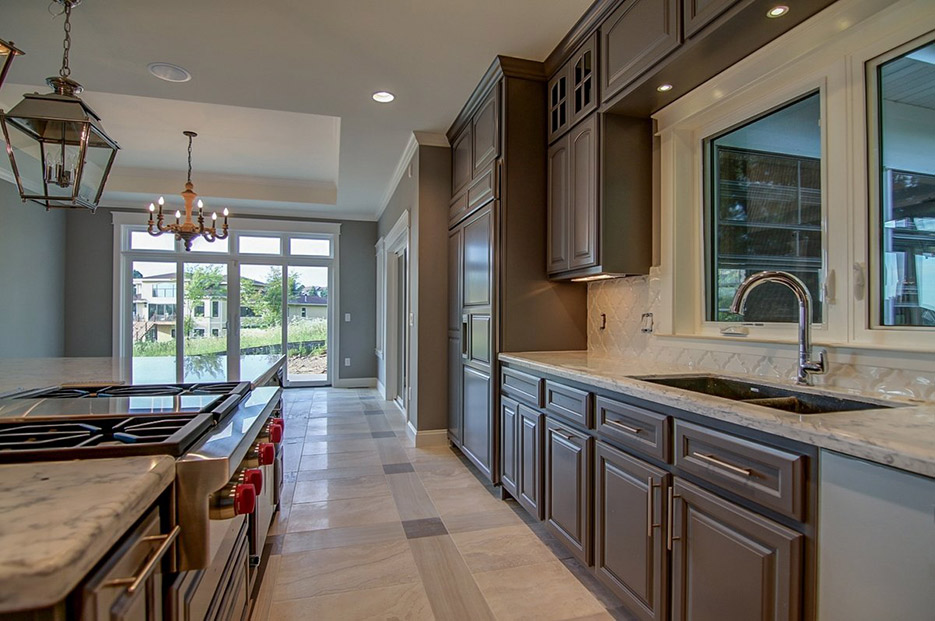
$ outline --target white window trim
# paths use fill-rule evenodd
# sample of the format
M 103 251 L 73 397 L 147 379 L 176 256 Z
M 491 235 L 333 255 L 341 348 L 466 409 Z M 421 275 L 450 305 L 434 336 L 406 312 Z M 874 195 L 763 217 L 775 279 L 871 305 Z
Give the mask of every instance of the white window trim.
M 236 270 L 240 263 L 329 267 L 330 325 L 327 367 L 329 371 L 328 383 L 335 385 L 340 384 L 340 368 L 336 363 L 340 349 L 340 277 L 340 223 L 272 220 L 236 218 L 237 229 L 230 232 L 229 252 L 207 252 L 185 253 L 179 241 L 174 251 L 158 250 L 131 250 L 129 246 L 130 230 L 146 229 L 149 213 L 111 212 L 114 227 L 113 256 L 114 264 L 112 332 L 112 355 L 124 361 L 125 375 L 130 376 L 132 360 L 132 344 L 129 339 L 130 331 L 127 325 L 132 305 L 132 286 L 128 278 L 131 264 L 134 260 L 155 261 L 164 260 L 174 262 L 183 257 L 193 262 L 222 262 Z M 282 239 L 280 255 L 241 254 L 236 251 L 237 236 L 274 234 Z M 328 238 L 332 240 L 330 256 L 289 255 L 287 245 L 288 237 Z M 229 273 L 229 297 L 239 298 L 239 280 Z M 228 373 L 233 377 L 240 377 L 237 357 L 228 357 Z M 238 305 L 227 304 L 228 325 L 234 325 L 237 320 Z M 228 331 L 231 350 L 239 351 L 239 330 Z M 177 287 L 177 308 L 182 309 L 181 287 Z M 178 378 L 182 377 L 183 359 L 177 361 Z M 182 279 L 182 263 L 177 266 L 177 283 Z
M 704 211 L 703 204 L 703 139 L 792 100 L 816 88 L 822 90 L 822 172 L 824 261 L 828 291 L 824 322 L 813 326 L 815 342 L 848 350 L 875 349 L 915 352 L 930 350 L 935 342 L 935 329 L 871 329 L 872 290 L 864 292 L 862 299 L 856 299 L 854 264 L 868 265 L 871 250 L 868 226 L 867 97 L 864 87 L 866 62 L 931 30 L 935 20 L 935 5 L 924 0 L 905 0 L 896 4 L 883 0 L 841 0 L 832 6 L 654 115 L 660 140 L 660 192 L 661 264 L 658 269 L 661 301 L 656 334 L 675 338 L 713 340 L 741 347 L 796 343 L 797 331 L 794 324 L 769 324 L 749 327 L 749 336 L 740 338 L 721 335 L 720 329 L 729 323 L 705 321 Z

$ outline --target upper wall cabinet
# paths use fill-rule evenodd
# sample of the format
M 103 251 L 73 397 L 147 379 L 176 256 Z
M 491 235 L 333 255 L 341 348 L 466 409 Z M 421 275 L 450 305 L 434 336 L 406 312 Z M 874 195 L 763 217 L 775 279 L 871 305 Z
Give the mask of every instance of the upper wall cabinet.
M 499 89 L 494 88 L 479 109 L 472 120 L 473 157 L 472 161 L 474 178 L 476 178 L 483 172 L 485 168 L 495 160 L 499 153 Z
M 681 41 L 679 0 L 627 0 L 601 25 L 602 91 L 606 96 L 632 81 L 678 47 Z M 691 0 L 683 0 L 687 4 L 692 4 Z
M 464 130 L 455 140 L 452 144 L 452 149 L 451 153 L 452 161 L 452 172 L 451 176 L 452 186 L 452 195 L 455 196 L 471 181 L 472 177 L 473 164 L 472 159 L 472 151 L 473 143 L 471 127 L 467 126 Z
M 598 67 L 597 40 L 596 33 L 589 38 L 553 76 L 548 85 L 549 131 L 549 143 L 553 142 L 566 130 L 574 125 L 596 109 L 599 100 L 598 93 Z
M 451 163 L 452 167 L 452 200 L 449 210 L 449 226 L 463 219 L 495 197 L 494 185 L 496 181 L 493 164 L 500 153 L 500 89 L 498 85 L 490 89 L 472 117 L 464 125 L 452 141 Z
M 683 9 L 683 27 L 685 39 L 691 37 L 729 8 L 739 2 L 739 0 L 681 0 Z

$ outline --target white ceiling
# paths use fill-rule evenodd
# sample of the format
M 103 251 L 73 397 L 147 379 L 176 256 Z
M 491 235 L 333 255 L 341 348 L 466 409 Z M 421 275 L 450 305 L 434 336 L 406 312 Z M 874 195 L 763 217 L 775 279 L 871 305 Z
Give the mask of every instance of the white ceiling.
M 413 132 L 444 134 L 496 54 L 543 60 L 593 0 L 283 0 L 85 0 L 72 13 L 71 76 L 87 88 L 82 97 L 101 116 L 105 129 L 122 147 L 101 205 L 144 206 L 158 194 L 176 195 L 185 182 L 187 139 L 180 133 L 188 128 L 199 133 L 193 148 L 193 183 L 209 207 L 224 204 L 239 213 L 372 219 L 378 216 L 398 163 Z M 35 86 L 60 68 L 63 18 L 52 16 L 61 6 L 46 0 L 1 0 L 0 38 L 14 41 L 27 55 L 17 58 L 0 95 L 0 106 L 9 109 L 26 92 L 49 90 Z M 190 82 L 173 84 L 150 76 L 146 65 L 157 60 L 182 65 L 194 76 Z M 379 89 L 396 93 L 396 101 L 387 105 L 374 103 L 369 96 Z

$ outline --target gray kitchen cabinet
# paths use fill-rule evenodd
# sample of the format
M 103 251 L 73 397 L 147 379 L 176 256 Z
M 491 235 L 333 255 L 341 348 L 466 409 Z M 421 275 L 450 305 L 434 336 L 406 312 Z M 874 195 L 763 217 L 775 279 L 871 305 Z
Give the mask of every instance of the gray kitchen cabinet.
M 448 259 L 448 390 L 448 436 L 454 444 L 460 443 L 462 436 L 461 371 L 463 333 L 467 327 L 462 325 L 461 304 L 461 291 L 462 229 L 458 228 L 449 232 Z
M 685 38 L 692 37 L 728 9 L 740 2 L 740 0 L 682 0 L 683 30 Z
M 516 492 L 514 496 L 530 515 L 541 520 L 543 516 L 543 469 L 544 415 L 539 411 L 519 403 L 518 408 L 516 435 L 517 448 L 516 453 Z
M 625 0 L 600 26 L 601 43 L 600 47 L 602 84 L 601 89 L 605 101 L 676 49 L 681 44 L 681 14 L 679 0 Z
M 672 553 L 672 620 L 719 621 L 729 619 L 796 620 L 802 618 L 802 552 L 804 535 L 741 507 L 676 477 L 669 493 L 670 529 L 668 537 Z
M 519 404 L 515 401 L 506 397 L 501 397 L 500 410 L 500 462 L 501 466 L 500 479 L 503 490 L 515 498 L 517 497 L 518 461 L 517 433 L 519 424 Z
M 598 94 L 598 85 L 599 75 L 598 70 L 597 37 L 595 32 L 551 78 L 548 85 L 549 143 L 553 142 L 567 130 L 596 110 L 599 99 Z
M 551 418 L 546 418 L 545 437 L 545 506 L 544 515 L 548 530 L 584 564 L 590 566 L 592 562 L 592 526 L 591 522 L 592 500 L 592 462 L 593 440 L 587 433 L 578 431 Z
M 586 288 L 575 285 L 549 282 L 543 263 L 546 234 L 546 110 L 540 105 L 545 96 L 546 77 L 542 63 L 497 56 L 447 133 L 452 149 L 452 195 L 449 212 L 449 233 L 461 241 L 453 242 L 449 253 L 449 389 L 461 397 L 450 414 L 449 439 L 493 482 L 500 483 L 502 455 L 498 352 L 581 349 L 586 346 Z M 456 359 L 454 344 L 460 338 L 460 351 Z
M 619 275 L 648 273 L 652 258 L 652 131 L 650 120 L 594 112 L 561 137 L 549 150 L 548 169 L 549 175 L 547 269 L 552 279 L 582 278 L 602 274 Z
M 668 611 L 668 566 L 666 544 L 666 494 L 669 484 L 669 475 L 663 470 L 598 441 L 595 450 L 595 527 L 594 540 L 596 576 L 616 594 L 630 611 L 647 621 L 665 619 Z

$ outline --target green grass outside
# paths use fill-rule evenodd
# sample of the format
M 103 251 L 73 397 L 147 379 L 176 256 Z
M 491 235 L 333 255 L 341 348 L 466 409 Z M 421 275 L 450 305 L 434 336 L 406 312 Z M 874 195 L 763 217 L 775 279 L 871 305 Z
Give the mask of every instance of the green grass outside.
M 327 340 L 327 323 L 325 319 L 298 319 L 290 321 L 288 329 L 288 342 L 320 341 Z M 241 328 L 240 348 L 247 348 L 280 345 L 282 341 L 281 326 L 277 325 L 263 328 Z M 225 354 L 227 350 L 226 337 L 188 337 L 185 346 L 185 355 Z M 133 346 L 133 357 L 173 356 L 177 353 L 175 340 L 152 342 L 136 342 Z

